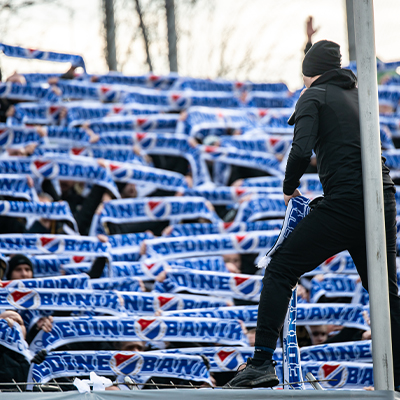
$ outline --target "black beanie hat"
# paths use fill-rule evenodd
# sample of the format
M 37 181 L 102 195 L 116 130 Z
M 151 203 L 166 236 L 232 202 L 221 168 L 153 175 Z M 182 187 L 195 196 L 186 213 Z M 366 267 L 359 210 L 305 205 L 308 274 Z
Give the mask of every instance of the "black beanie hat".
M 10 280 L 13 270 L 17 267 L 22 264 L 26 264 L 29 265 L 33 272 L 33 266 L 31 261 L 29 258 L 22 254 L 17 254 L 15 255 L 9 259 L 8 263 L 8 267 L 6 271 L 5 278 L 9 280 Z
M 302 67 L 302 72 L 304 76 L 311 77 L 321 75 L 326 72 L 333 69 L 337 69 L 341 68 L 341 61 L 340 46 L 336 43 L 326 40 L 322 40 L 315 43 L 306 54 L 303 60 Z

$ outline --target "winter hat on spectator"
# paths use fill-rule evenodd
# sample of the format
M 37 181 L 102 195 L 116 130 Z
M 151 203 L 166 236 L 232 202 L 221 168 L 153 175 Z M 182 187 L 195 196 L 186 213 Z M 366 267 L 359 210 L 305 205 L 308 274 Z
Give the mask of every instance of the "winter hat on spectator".
M 306 54 L 303 60 L 302 67 L 302 72 L 304 76 L 311 77 L 321 75 L 329 70 L 341 68 L 341 61 L 340 46 L 336 43 L 330 41 L 324 40 L 315 43 Z
M 15 255 L 9 259 L 8 263 L 8 267 L 5 274 L 5 279 L 10 279 L 13 271 L 16 268 L 21 264 L 25 264 L 29 265 L 33 273 L 33 266 L 31 261 L 29 258 L 22 254 L 17 254 Z

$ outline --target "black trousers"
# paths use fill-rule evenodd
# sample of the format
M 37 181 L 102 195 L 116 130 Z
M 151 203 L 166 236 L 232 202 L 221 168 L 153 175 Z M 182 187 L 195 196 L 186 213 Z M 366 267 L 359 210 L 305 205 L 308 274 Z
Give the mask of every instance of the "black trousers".
M 275 349 L 277 340 L 283 324 L 293 289 L 302 275 L 314 269 L 328 258 L 344 250 L 348 250 L 355 264 L 362 281 L 363 286 L 368 289 L 363 198 L 357 200 L 337 199 L 333 200 L 327 197 L 320 201 L 312 211 L 301 221 L 273 257 L 265 273 L 259 306 L 255 345 Z M 400 299 L 398 295 L 396 268 L 396 207 L 395 196 L 392 189 L 386 189 L 384 193 L 384 203 L 388 268 L 388 278 L 393 350 L 395 385 L 400 385 Z

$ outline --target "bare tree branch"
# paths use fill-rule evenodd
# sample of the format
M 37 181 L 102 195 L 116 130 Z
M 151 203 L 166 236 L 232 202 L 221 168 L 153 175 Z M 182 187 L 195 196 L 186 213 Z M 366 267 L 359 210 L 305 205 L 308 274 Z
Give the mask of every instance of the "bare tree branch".
M 146 54 L 146 60 L 149 67 L 149 71 L 153 71 L 153 70 L 150 53 L 149 50 L 149 42 L 147 34 L 147 30 L 143 20 L 142 10 L 141 9 L 139 0 L 135 0 L 136 6 L 136 10 L 139 17 L 140 25 L 144 42 Z

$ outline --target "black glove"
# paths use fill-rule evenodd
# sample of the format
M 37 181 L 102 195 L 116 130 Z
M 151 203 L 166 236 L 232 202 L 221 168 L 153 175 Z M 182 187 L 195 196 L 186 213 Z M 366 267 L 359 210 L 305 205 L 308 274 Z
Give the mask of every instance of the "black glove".
M 47 355 L 47 351 L 44 349 L 42 349 L 35 355 L 31 361 L 31 363 L 40 364 L 44 361 Z

